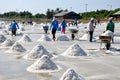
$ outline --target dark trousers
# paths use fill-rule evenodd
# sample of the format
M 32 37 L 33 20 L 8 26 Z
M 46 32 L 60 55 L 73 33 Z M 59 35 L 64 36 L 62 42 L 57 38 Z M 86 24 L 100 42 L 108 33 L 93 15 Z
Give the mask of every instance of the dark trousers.
M 92 42 L 93 32 L 94 31 L 89 31 L 90 38 L 89 41 Z
M 52 39 L 55 40 L 56 39 L 55 35 L 56 33 L 56 29 L 52 29 L 52 35 L 53 35 Z
M 15 35 L 16 37 L 16 30 L 12 30 L 12 36 Z

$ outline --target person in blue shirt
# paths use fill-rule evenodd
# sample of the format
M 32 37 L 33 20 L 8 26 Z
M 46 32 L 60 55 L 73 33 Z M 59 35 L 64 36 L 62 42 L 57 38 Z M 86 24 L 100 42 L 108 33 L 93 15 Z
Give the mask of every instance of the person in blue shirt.
M 19 26 L 15 20 L 13 20 L 10 25 L 10 28 L 12 32 L 12 36 L 15 35 L 16 36 L 17 27 L 19 30 Z
M 60 26 L 61 28 L 61 33 L 64 33 L 65 35 L 65 31 L 66 25 L 67 27 L 64 17 L 63 19 Z
M 53 17 L 53 20 L 51 22 L 50 27 L 53 38 L 52 36 L 52 38 L 55 42 L 56 36 L 55 38 L 56 31 L 58 28 L 58 22 L 56 18 L 57 17 Z

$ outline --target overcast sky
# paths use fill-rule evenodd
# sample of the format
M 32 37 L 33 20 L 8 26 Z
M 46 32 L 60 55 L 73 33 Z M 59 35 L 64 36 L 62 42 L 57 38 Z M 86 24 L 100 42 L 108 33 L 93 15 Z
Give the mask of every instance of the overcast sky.
M 76 12 L 79 13 L 87 11 L 94 11 L 98 9 L 100 10 L 102 9 L 106 9 L 108 10 L 113 9 L 120 8 L 120 0 L 1 0 L 0 3 L 0 13 L 2 13 L 12 11 L 19 11 L 17 12 L 24 11 L 28 11 L 34 14 L 39 13 L 46 13 L 46 12 L 48 8 L 50 9 L 54 9 L 58 8 L 71 10 Z

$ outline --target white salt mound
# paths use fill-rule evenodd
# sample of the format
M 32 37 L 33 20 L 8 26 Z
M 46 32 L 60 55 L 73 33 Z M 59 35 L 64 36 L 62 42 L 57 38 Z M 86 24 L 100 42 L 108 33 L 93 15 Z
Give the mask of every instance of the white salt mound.
M 69 41 L 69 39 L 66 35 L 62 35 L 58 37 L 57 36 L 57 41 Z
M 10 49 L 10 51 L 12 51 L 15 52 L 13 51 L 18 52 L 25 52 L 26 50 L 22 45 L 17 42 L 15 42 Z
M 4 35 L 0 34 L 0 42 L 4 42 L 6 39 L 6 37 Z
M 26 34 L 24 35 L 23 36 L 18 42 L 24 42 L 22 43 L 28 42 L 32 42 L 32 41 L 28 35 Z
M 22 26 L 21 28 L 20 26 L 19 31 L 25 31 L 25 30 Z
M 58 70 L 60 68 L 51 60 L 50 59 L 47 55 L 43 55 L 42 57 L 29 67 L 26 69 L 31 72 L 38 73 L 51 72 L 53 71 L 54 73 L 54 70 Z
M 15 43 L 9 39 L 5 40 L 1 45 L 4 47 L 11 46 Z
M 81 48 L 78 44 L 74 44 L 68 48 L 62 55 L 65 56 L 86 56 L 87 55 L 85 51 L 82 49 Z
M 40 41 L 51 41 L 51 39 L 46 35 L 42 35 L 40 39 L 36 40 L 39 42 Z
M 84 34 L 81 38 L 78 39 L 80 40 L 89 40 L 89 35 L 88 34 Z
M 29 53 L 24 56 L 25 59 L 29 59 L 32 60 L 41 58 L 43 55 L 46 55 L 50 57 L 51 59 L 52 55 L 40 44 L 36 46 L 29 52 Z
M 5 35 L 9 35 L 9 32 L 6 30 L 2 30 L 2 34 Z
M 9 24 L 5 26 L 5 30 L 10 31 L 11 30 L 9 25 L 11 24 Z
M 78 75 L 73 69 L 68 69 L 62 76 L 60 79 L 61 80 L 85 80 L 82 76 Z

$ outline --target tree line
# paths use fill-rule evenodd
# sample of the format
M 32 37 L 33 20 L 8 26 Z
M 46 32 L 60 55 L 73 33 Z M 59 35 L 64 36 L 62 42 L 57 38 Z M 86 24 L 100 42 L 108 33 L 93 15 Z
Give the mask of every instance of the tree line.
M 2 14 L 0 14 L 0 18 L 43 18 L 50 19 L 56 14 L 64 11 L 68 11 L 66 8 L 65 10 L 58 8 L 54 9 L 56 10 L 51 9 L 47 9 L 46 14 L 44 14 L 38 13 L 34 15 L 30 12 L 28 11 L 18 12 L 14 11 L 6 12 Z M 112 15 L 116 12 L 120 10 L 120 8 L 118 8 L 114 10 L 105 10 L 105 9 L 93 11 L 86 12 L 82 13 L 77 13 L 80 14 L 80 17 L 81 15 L 83 19 L 88 19 L 92 17 L 95 17 L 106 18 Z
M 105 10 L 105 9 L 93 11 L 87 12 L 81 13 L 83 14 L 79 13 L 84 19 L 88 19 L 92 17 L 99 18 L 103 18 L 103 19 L 107 18 L 111 16 L 115 13 L 119 11 L 120 11 L 120 8 L 116 8 L 118 9 L 110 10 Z
M 66 8 L 65 10 L 58 8 L 54 9 L 56 10 L 50 9 L 52 10 L 48 9 L 47 8 L 46 14 L 40 13 L 38 13 L 34 15 L 32 13 L 28 11 L 18 12 L 14 11 L 6 12 L 2 14 L 0 14 L 0 18 L 45 18 L 50 19 L 51 18 L 56 14 L 64 11 L 68 11 Z

